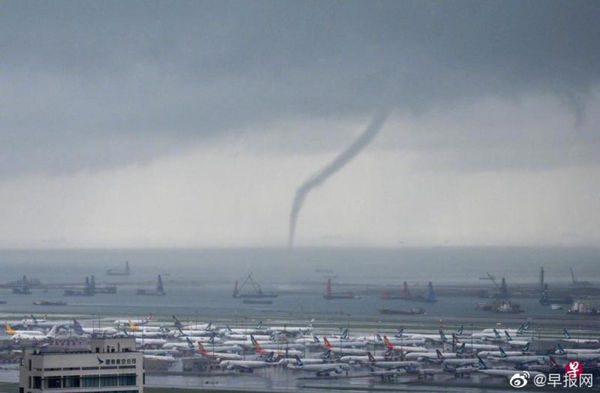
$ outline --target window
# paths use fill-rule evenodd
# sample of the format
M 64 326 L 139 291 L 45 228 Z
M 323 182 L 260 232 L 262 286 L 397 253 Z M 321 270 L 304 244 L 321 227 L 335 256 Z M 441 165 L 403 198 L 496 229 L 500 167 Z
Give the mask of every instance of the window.
M 36 389 L 41 389 L 42 383 L 42 378 L 39 376 L 35 376 L 33 379 L 33 388 Z
M 98 387 L 99 385 L 99 376 L 85 376 L 81 377 L 81 387 Z
M 117 375 L 101 375 L 100 378 L 100 385 L 101 387 L 110 386 L 118 386 L 119 378 Z
M 63 387 L 65 388 L 80 387 L 80 377 L 78 376 L 66 376 L 64 377 L 63 378 Z
M 57 388 L 61 388 L 62 386 L 62 378 L 59 376 L 55 376 L 51 377 L 47 377 L 46 380 L 47 388 L 50 389 Z
M 125 374 L 119 376 L 119 386 L 132 386 L 136 385 L 136 374 Z

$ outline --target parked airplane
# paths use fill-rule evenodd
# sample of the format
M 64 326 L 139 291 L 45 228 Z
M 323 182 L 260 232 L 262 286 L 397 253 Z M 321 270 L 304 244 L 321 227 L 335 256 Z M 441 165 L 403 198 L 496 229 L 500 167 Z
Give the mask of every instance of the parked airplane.
M 220 367 L 232 370 L 238 370 L 242 372 L 252 372 L 256 369 L 270 367 L 277 365 L 278 363 L 274 361 L 273 355 L 272 353 L 267 356 L 266 360 L 224 360 L 219 363 Z
M 563 355 L 568 353 L 583 354 L 595 354 L 600 353 L 600 348 L 592 349 L 582 349 L 564 348 L 559 344 L 557 344 L 557 348 L 555 352 L 557 354 Z
M 258 343 L 251 334 L 251 339 L 255 349 L 255 352 L 261 355 L 273 354 L 279 357 L 293 357 L 302 354 L 302 352 L 298 350 L 290 348 L 280 349 L 264 349 L 259 342 Z
M 310 372 L 315 372 L 317 376 L 328 376 L 332 373 L 340 374 L 341 373 L 348 370 L 348 365 L 341 363 L 332 363 L 310 364 L 304 364 L 298 355 L 294 356 L 296 361 L 295 364 L 288 364 L 287 368 L 294 370 L 300 370 Z
M 514 375 L 520 371 L 528 377 L 534 377 L 538 375 L 543 373 L 535 371 L 530 371 L 518 370 L 514 368 L 512 369 L 490 368 L 487 365 L 480 357 L 478 357 L 479 365 L 480 366 L 478 372 L 488 375 L 495 376 L 499 376 L 508 378 L 512 378 Z
M 114 323 L 117 327 L 122 327 L 127 326 L 133 323 L 133 324 L 138 325 L 145 325 L 149 323 L 152 319 L 152 314 L 149 315 L 142 319 L 132 320 L 133 319 L 123 320 L 115 320 Z
M 570 334 L 566 328 L 564 328 L 563 331 L 564 338 L 561 340 L 563 341 L 571 343 L 580 344 L 599 344 L 600 342 L 599 340 L 595 339 L 584 339 L 586 338 L 576 339 L 572 338 Z
M 499 357 L 489 357 L 489 359 L 499 361 L 512 363 L 517 364 L 523 364 L 532 363 L 545 364 L 549 362 L 548 356 L 536 355 L 524 355 L 508 356 L 501 347 L 499 349 L 501 356 Z
M 323 340 L 323 345 L 325 349 L 332 352 L 337 355 L 341 356 L 348 355 L 366 355 L 367 351 L 364 349 L 352 348 L 344 347 L 339 345 L 334 347 L 324 335 Z
M 384 335 L 384 344 L 386 348 L 390 351 L 398 351 L 406 353 L 413 352 L 428 352 L 427 348 L 414 346 L 398 346 L 391 343 L 387 336 Z
M 413 361 L 378 361 L 370 352 L 366 352 L 369 360 L 369 365 L 376 368 L 380 368 L 388 370 L 395 369 L 406 369 L 417 368 L 420 366 L 419 362 Z
M 231 353 L 215 352 L 208 352 L 201 343 L 198 343 L 198 350 L 199 354 L 205 357 L 221 360 L 241 360 L 242 356 L 238 354 Z
M 590 352 L 586 353 L 576 352 L 566 352 L 558 343 L 557 347 L 560 348 L 557 350 L 558 356 L 562 359 L 570 360 L 589 361 L 600 361 L 600 352 Z
M 75 319 L 73 319 L 73 327 L 77 335 L 92 335 L 96 334 L 113 335 L 117 333 L 117 329 L 110 327 L 105 327 L 93 328 L 82 327 L 80 323 Z

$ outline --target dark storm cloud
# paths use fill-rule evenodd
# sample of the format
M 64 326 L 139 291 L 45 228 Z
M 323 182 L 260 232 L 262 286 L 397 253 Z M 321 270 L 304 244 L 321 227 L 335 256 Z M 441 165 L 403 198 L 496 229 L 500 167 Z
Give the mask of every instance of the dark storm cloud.
M 486 96 L 511 98 L 526 94 L 556 95 L 580 118 L 584 118 L 589 91 L 598 85 L 600 69 L 600 4 L 596 1 L 434 1 L 379 1 L 163 2 L 40 2 L 17 1 L 0 3 L 0 140 L 1 146 L 0 171 L 4 176 L 32 171 L 67 172 L 84 168 L 103 168 L 151 158 L 197 143 L 214 140 L 237 128 L 258 129 L 275 121 L 319 119 L 371 114 L 384 89 L 398 112 L 427 113 L 428 108 Z

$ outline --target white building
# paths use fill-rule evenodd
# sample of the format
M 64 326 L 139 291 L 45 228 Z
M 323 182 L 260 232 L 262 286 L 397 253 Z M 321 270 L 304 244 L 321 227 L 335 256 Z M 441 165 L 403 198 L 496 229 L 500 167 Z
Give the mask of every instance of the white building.
M 143 393 L 144 378 L 143 361 L 143 353 L 136 351 L 135 338 L 93 338 L 91 342 L 91 351 L 79 352 L 39 351 L 27 352 L 20 368 L 20 374 L 19 393 L 57 392 L 72 393 L 84 392 L 95 393 Z

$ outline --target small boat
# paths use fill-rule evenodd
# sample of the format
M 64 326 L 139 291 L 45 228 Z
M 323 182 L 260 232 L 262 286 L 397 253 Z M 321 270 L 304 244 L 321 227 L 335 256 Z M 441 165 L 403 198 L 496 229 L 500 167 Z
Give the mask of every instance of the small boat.
M 42 306 L 63 306 L 68 304 L 66 302 L 58 301 L 51 301 L 43 300 L 33 301 L 33 305 Z

